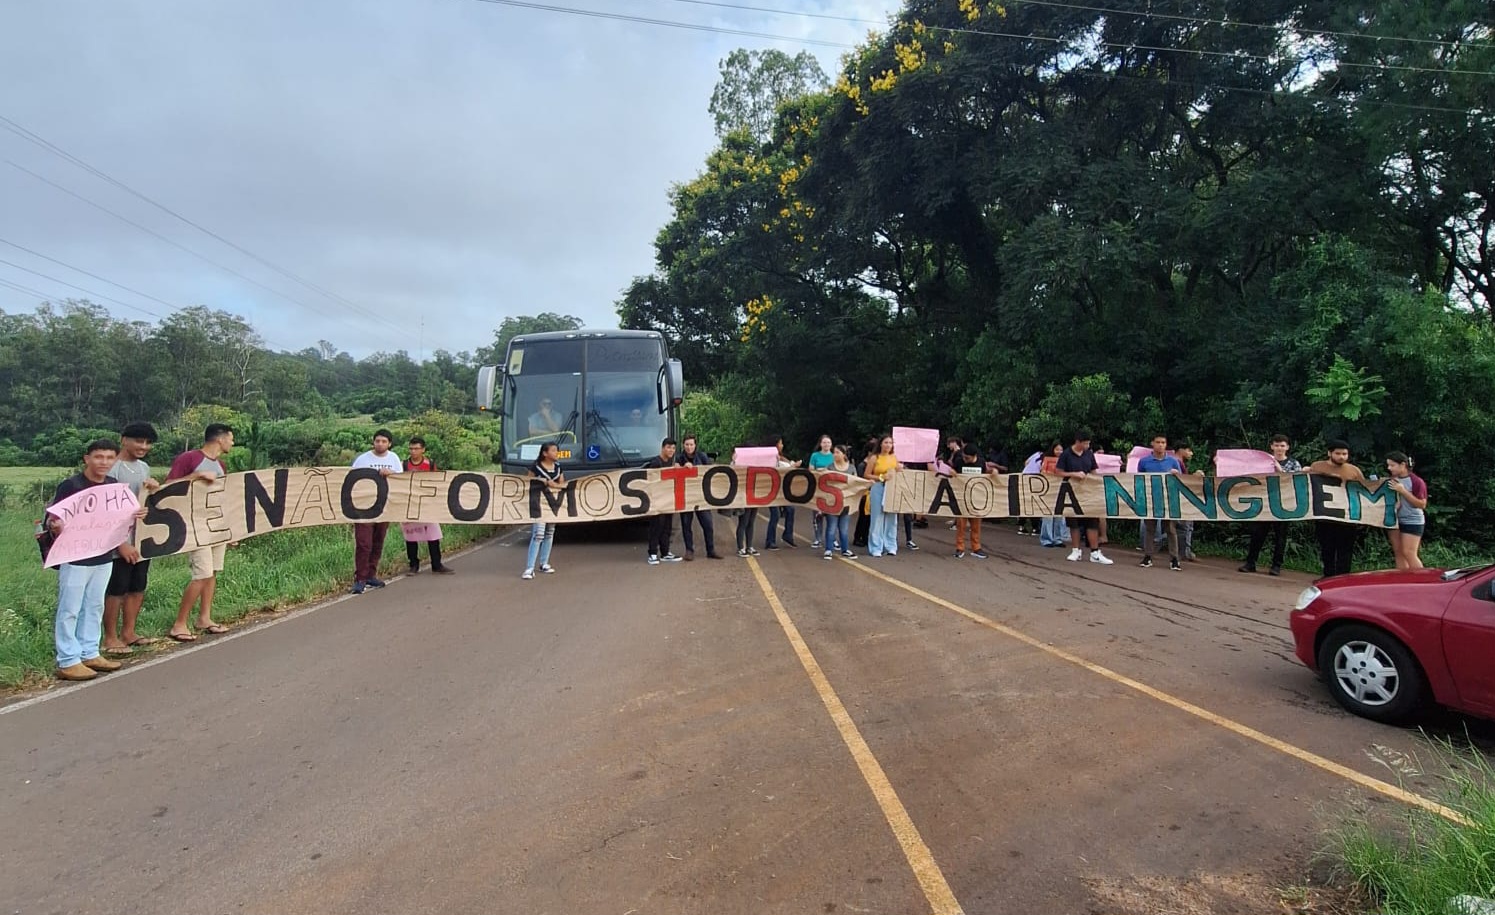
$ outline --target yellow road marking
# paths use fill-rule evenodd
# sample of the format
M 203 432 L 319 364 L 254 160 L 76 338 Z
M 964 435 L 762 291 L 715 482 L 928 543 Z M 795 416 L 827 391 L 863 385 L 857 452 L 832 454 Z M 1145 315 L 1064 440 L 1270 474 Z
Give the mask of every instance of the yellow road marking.
M 762 591 L 875 798 L 933 910 L 934 915 L 963 915 L 963 911 L 928 847 L 925 843 L 879 763 L 868 746 L 755 559 L 749 558 L 748 563 Z
M 897 579 L 861 564 L 844 564 L 893 585 L 936 605 L 952 611 L 978 624 L 1103 677 L 1179 710 L 1380 794 L 1429 811 L 1466 826 L 1473 825 L 1469 819 L 1457 811 L 1417 794 L 1362 773 L 1198 706 L 1092 662 Z

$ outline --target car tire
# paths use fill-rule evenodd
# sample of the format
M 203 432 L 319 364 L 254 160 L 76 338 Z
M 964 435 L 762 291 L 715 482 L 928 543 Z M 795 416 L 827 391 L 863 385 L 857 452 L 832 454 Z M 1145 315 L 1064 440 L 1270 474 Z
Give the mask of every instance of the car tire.
M 1336 701 L 1348 711 L 1366 718 L 1384 723 L 1399 724 L 1414 718 L 1424 709 L 1428 692 L 1426 677 L 1413 654 L 1402 642 L 1383 630 L 1365 625 L 1345 625 L 1333 629 L 1324 640 L 1318 652 L 1318 665 L 1321 676 Z

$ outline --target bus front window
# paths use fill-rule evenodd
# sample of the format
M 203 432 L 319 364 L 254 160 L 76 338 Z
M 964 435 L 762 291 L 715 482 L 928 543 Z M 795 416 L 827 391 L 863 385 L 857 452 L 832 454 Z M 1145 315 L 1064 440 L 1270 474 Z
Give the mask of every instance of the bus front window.
M 657 372 L 620 372 L 616 373 L 590 373 L 588 389 L 587 438 L 591 445 L 599 449 L 605 458 L 634 463 L 650 458 L 659 452 L 661 443 L 669 432 L 669 417 L 658 412 L 656 386 Z
M 505 412 L 502 431 L 505 460 L 527 462 L 536 460 L 544 443 L 555 440 L 560 446 L 563 454 L 578 442 L 581 416 L 582 348 L 578 341 L 557 341 L 512 347 L 509 355 L 508 386 L 505 391 Z

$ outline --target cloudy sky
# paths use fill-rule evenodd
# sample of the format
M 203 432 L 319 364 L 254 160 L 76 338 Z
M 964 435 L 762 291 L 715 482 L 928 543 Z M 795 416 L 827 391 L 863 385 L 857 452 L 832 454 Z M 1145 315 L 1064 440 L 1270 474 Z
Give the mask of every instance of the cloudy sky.
M 578 315 L 591 325 L 616 325 L 615 302 L 632 277 L 652 269 L 652 239 L 668 216 L 667 187 L 698 173 L 715 139 L 707 106 L 721 58 L 737 47 L 809 50 L 834 74 L 838 48 L 686 30 L 470 0 L 49 0 L 43 3 L 6 3 L 0 14 L 0 148 L 0 263 L 0 311 L 30 311 L 39 299 L 91 298 L 120 316 L 152 321 L 173 307 L 202 304 L 243 314 L 275 348 L 299 349 L 326 338 L 348 352 L 470 350 L 488 341 L 503 316 L 553 311 Z M 852 44 L 899 6 L 897 0 L 722 0 L 726 3 L 797 10 L 788 15 L 741 11 L 680 0 L 546 0 L 548 5 Z M 235 250 L 17 134 L 17 125 L 245 250 Z M 867 20 L 861 23 L 807 17 L 808 12 Z M 245 251 L 323 290 L 291 280 Z

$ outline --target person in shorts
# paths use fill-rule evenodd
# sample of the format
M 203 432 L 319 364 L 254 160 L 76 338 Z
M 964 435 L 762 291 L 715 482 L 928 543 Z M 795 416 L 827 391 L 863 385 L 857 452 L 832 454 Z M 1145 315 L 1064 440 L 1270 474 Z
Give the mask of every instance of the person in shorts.
M 217 573 L 223 571 L 227 542 L 192 549 L 188 554 L 191 580 L 184 590 L 176 618 L 167 636 L 177 642 L 194 642 L 199 637 L 188 627 L 188 616 L 197 607 L 197 630 L 207 634 L 221 634 L 229 631 L 227 627 L 214 621 L 212 615 Z M 186 479 L 194 486 L 214 484 L 227 473 L 221 458 L 234 446 L 234 433 L 232 428 L 224 424 L 213 423 L 206 427 L 202 447 L 180 454 L 173 462 L 168 473 L 167 482 Z
M 1394 451 L 1386 456 L 1385 462 L 1389 477 L 1386 484 L 1394 489 L 1397 495 L 1397 528 L 1387 531 L 1398 569 L 1419 569 L 1424 568 L 1419 556 L 1420 544 L 1425 533 L 1428 490 L 1424 480 L 1412 471 L 1412 460 L 1404 452 Z
M 128 655 L 137 647 L 149 646 L 159 640 L 137 634 L 135 627 L 142 607 L 149 576 L 150 560 L 142 559 L 132 563 L 121 557 L 115 559 L 106 592 L 103 620 L 102 649 L 107 654 Z M 145 459 L 157 438 L 156 430 L 150 423 L 130 423 L 121 432 L 121 449 L 107 477 L 111 481 L 127 484 L 142 505 L 147 494 L 159 488 Z M 134 545 L 133 533 L 129 542 Z
M 1073 444 L 1059 455 L 1055 465 L 1055 472 L 1063 478 L 1080 480 L 1098 472 L 1098 462 L 1090 448 L 1091 434 L 1084 429 L 1076 433 Z M 1083 555 L 1082 543 L 1089 547 L 1089 560 L 1096 564 L 1110 565 L 1114 562 L 1103 554 L 1098 544 L 1099 526 L 1097 519 L 1088 517 L 1070 518 L 1072 550 L 1066 559 L 1073 562 L 1080 561 Z

